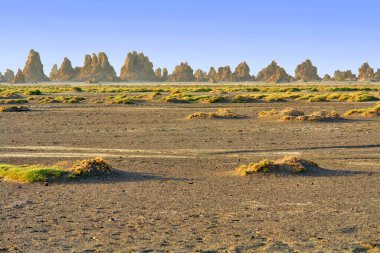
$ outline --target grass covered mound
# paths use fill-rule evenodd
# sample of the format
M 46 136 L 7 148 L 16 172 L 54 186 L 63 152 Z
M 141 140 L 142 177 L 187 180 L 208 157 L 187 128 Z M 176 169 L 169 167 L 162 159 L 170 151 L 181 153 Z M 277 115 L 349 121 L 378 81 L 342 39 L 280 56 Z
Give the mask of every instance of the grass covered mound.
M 0 112 L 16 112 L 29 111 L 31 110 L 27 107 L 23 106 L 10 106 L 6 107 L 0 107 Z
M 201 112 L 196 112 L 186 116 L 186 119 L 203 118 L 222 118 L 226 119 L 231 118 L 240 118 L 244 117 L 244 116 L 237 114 L 232 111 L 228 109 L 219 109 L 215 112 L 211 112 L 207 113 Z
M 312 112 L 311 114 L 307 115 L 302 111 L 293 109 L 294 108 L 286 108 L 282 110 L 276 110 L 274 109 L 260 112 L 259 115 L 260 118 L 267 118 L 281 120 L 285 121 L 288 120 L 310 121 L 328 121 L 341 119 L 340 115 L 337 112 L 333 111 L 329 112 L 325 111 L 320 111 Z
M 256 163 L 251 163 L 247 165 L 242 165 L 235 169 L 238 172 L 242 175 L 246 175 L 262 173 L 289 173 L 291 174 L 296 173 L 300 173 L 315 169 L 319 169 L 319 165 L 315 163 L 295 156 L 287 156 L 277 160 L 270 160 L 266 159 Z
M 68 169 L 68 171 L 72 174 L 76 176 L 89 176 L 96 175 L 107 174 L 111 173 L 112 168 L 108 163 L 107 164 L 103 158 L 98 157 L 94 159 L 84 160 L 83 160 L 75 164 L 75 165 Z
M 107 174 L 111 174 L 112 167 L 108 164 L 101 158 L 97 158 L 93 159 L 85 160 L 76 163 L 72 167 L 66 168 L 62 165 L 57 164 L 52 166 L 34 165 L 22 165 L 0 164 L 0 179 L 7 181 L 13 181 L 23 183 L 44 182 L 49 181 L 53 181 L 59 179 L 69 178 L 73 178 L 85 176 L 95 176 Z
M 355 109 L 348 111 L 343 115 L 347 116 L 351 116 L 354 115 L 363 116 L 367 117 L 380 116 L 380 102 L 373 107 L 364 109 Z

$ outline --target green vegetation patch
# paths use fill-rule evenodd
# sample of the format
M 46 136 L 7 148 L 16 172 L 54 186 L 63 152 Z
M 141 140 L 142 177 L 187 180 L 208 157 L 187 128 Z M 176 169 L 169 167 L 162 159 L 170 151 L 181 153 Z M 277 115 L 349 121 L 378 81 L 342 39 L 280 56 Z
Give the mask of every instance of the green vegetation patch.
M 65 169 L 57 167 L 49 167 L 37 165 L 27 165 L 21 166 L 6 164 L 0 164 L 0 178 L 7 181 L 15 181 L 24 183 L 41 182 L 58 178 L 62 176 L 68 172 Z
M 66 168 L 62 165 L 63 163 L 56 165 L 51 166 L 37 165 L 22 165 L 0 164 L 0 179 L 7 181 L 13 181 L 23 183 L 44 182 L 49 181 L 53 181 L 59 179 L 65 178 L 69 179 L 86 176 L 95 176 L 107 174 L 111 173 L 112 168 L 103 158 L 99 158 L 85 160 L 77 162 L 72 166 L 68 168 Z

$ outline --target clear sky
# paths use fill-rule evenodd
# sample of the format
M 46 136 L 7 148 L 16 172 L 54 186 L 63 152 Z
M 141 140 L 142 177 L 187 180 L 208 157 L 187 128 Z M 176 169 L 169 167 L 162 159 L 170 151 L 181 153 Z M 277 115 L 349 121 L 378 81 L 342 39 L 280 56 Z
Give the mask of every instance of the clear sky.
M 28 53 L 31 48 L 39 52 L 47 75 L 54 63 L 60 64 L 65 56 L 71 60 L 74 66 L 83 66 L 84 54 L 105 51 L 118 74 L 128 52 L 134 50 L 145 53 L 156 67 L 166 67 L 171 71 L 180 61 L 187 61 L 194 69 L 201 68 L 207 71 L 210 66 L 219 66 L 230 65 L 233 69 L 240 61 L 247 61 L 251 68 L 251 73 L 256 75 L 259 70 L 266 66 L 274 59 L 292 75 L 297 64 L 308 58 L 317 66 L 320 75 L 327 73 L 331 74 L 337 69 L 352 69 L 355 74 L 362 63 L 368 61 L 373 68 L 380 68 L 380 0 L 375 0 L 138 0 L 1 0 L 0 61 L 0 71 L 10 68 L 16 70 L 23 67 Z

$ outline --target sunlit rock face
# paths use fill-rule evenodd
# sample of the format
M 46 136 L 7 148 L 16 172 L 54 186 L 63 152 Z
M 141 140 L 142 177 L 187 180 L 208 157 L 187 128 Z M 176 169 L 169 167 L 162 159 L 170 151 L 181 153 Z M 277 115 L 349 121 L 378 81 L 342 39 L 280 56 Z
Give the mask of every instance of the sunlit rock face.
M 118 79 L 116 73 L 114 69 L 110 64 L 107 56 L 104 52 L 100 52 L 98 55 L 94 54 L 92 56 L 88 55 L 85 56 L 84 65 L 80 68 L 75 68 L 73 72 L 74 78 L 72 78 L 76 81 L 86 81 L 90 82 L 109 81 L 117 81 Z M 64 67 L 66 78 L 72 74 L 72 70 L 71 62 L 67 61 L 66 62 Z
M 152 62 L 150 62 L 149 58 L 142 53 L 138 53 L 135 51 L 128 53 L 124 64 L 121 69 L 120 74 L 120 79 L 124 81 L 156 81 L 156 76 L 154 71 Z
M 365 81 L 370 80 L 374 78 L 374 69 L 370 67 L 371 66 L 367 63 L 365 63 L 359 68 L 358 73 L 358 80 L 363 81 Z
M 22 73 L 21 69 L 18 69 L 18 70 L 15 77 L 11 80 L 11 83 L 15 83 L 13 84 L 20 83 L 24 83 L 26 82 L 25 79 L 23 72 Z
M 8 68 L 4 74 L 4 77 L 6 82 L 11 82 L 14 78 L 15 76 L 13 71 L 9 69 Z
M 312 62 L 309 59 L 299 65 L 297 67 L 295 71 L 295 78 L 296 80 L 305 81 L 317 81 L 321 79 L 318 75 L 317 67 L 313 66 Z
M 177 82 L 188 82 L 195 81 L 195 78 L 193 72 L 194 72 L 192 68 L 189 66 L 187 62 L 183 63 L 180 63 L 182 64 L 176 66 L 172 74 L 168 77 L 168 81 Z
M 43 67 L 40 57 L 39 53 L 35 51 L 32 49 L 29 54 L 23 70 L 23 77 L 24 75 L 25 82 L 32 83 L 38 82 L 49 81 L 49 78 L 44 74 Z
M 250 74 L 250 69 L 247 63 L 245 62 L 241 62 L 235 69 L 234 76 L 234 80 L 237 81 L 247 81 L 252 80 L 252 76 Z
M 199 82 L 206 82 L 207 80 L 207 73 L 204 71 L 200 69 L 199 69 L 195 71 L 194 76 L 196 81 Z
M 284 69 L 279 66 L 278 65 L 275 61 L 271 61 L 273 62 L 265 68 L 259 72 L 256 78 L 257 81 L 263 81 L 272 83 L 289 82 L 292 80 L 292 77 L 288 75 Z
M 334 80 L 337 81 L 354 81 L 358 78 L 355 77 L 357 76 L 353 74 L 351 70 L 342 71 L 338 70 L 334 72 Z

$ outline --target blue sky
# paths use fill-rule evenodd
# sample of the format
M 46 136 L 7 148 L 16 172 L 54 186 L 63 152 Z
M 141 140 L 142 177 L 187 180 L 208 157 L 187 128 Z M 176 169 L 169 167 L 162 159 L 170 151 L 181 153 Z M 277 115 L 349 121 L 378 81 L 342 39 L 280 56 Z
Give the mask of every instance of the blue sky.
M 171 71 L 180 61 L 187 61 L 194 69 L 201 68 L 207 71 L 210 66 L 220 66 L 229 65 L 234 68 L 240 61 L 247 61 L 251 68 L 251 73 L 255 74 L 274 59 L 292 75 L 297 64 L 309 57 L 318 68 L 320 76 L 326 73 L 332 74 L 336 69 L 351 69 L 356 73 L 359 66 L 367 60 L 373 68 L 380 68 L 380 14 L 380 1 L 376 0 L 250 0 L 160 0 L 66 0 L 62 1 L 46 0 L 1 0 L 0 72 L 8 68 L 15 70 L 23 67 L 28 53 L 31 48 L 40 52 L 45 71 L 48 75 L 54 62 L 60 64 L 64 57 L 68 57 L 75 66 L 82 66 L 85 54 L 102 51 L 106 52 L 111 63 L 118 73 L 128 52 L 134 50 L 145 53 L 156 67 L 166 67 Z

